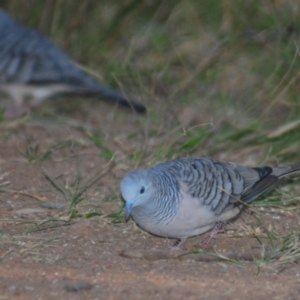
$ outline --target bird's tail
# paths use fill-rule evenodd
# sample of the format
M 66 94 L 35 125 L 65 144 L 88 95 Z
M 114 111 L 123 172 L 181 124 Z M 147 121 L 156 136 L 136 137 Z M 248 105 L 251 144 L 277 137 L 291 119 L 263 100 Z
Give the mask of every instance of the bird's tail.
M 99 94 L 102 96 L 106 97 L 106 98 L 116 102 L 121 105 L 124 106 L 128 107 L 139 113 L 146 113 L 146 107 L 140 103 L 136 102 L 137 101 L 130 100 L 123 96 L 117 92 L 112 90 L 109 88 L 101 86 L 98 86 L 96 90 L 95 89 L 95 93 Z
M 296 163 L 294 164 L 277 167 L 268 167 L 256 168 L 256 171 L 260 173 L 262 177 L 261 178 L 261 179 L 254 184 L 251 189 L 247 190 L 242 196 L 242 201 L 246 202 L 250 202 L 254 200 L 259 196 L 267 191 L 271 189 L 278 180 L 280 178 L 286 175 L 290 174 L 294 172 L 300 171 L 300 163 Z
M 285 165 L 287 166 L 273 167 L 272 170 L 272 175 L 274 175 L 278 177 L 279 178 L 295 172 L 300 171 L 300 163 L 294 163 L 296 164 Z

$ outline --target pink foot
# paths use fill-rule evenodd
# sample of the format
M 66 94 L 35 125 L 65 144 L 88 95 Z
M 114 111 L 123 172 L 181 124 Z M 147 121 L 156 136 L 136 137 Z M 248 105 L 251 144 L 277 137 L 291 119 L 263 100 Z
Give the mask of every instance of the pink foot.
M 185 238 L 180 238 L 176 240 L 170 249 L 171 250 L 176 250 L 180 249 L 181 246 L 185 243 L 187 239 Z
M 23 115 L 30 112 L 32 106 L 23 104 L 21 105 L 8 105 L 5 109 L 4 114 L 4 118 L 7 119 L 12 119 Z
M 214 241 L 214 248 L 216 248 L 217 242 L 217 237 L 218 233 L 222 232 L 222 229 L 224 225 L 224 222 L 217 222 L 214 226 L 212 230 L 207 238 L 201 242 L 200 247 L 201 249 L 205 249 L 210 243 L 213 239 Z

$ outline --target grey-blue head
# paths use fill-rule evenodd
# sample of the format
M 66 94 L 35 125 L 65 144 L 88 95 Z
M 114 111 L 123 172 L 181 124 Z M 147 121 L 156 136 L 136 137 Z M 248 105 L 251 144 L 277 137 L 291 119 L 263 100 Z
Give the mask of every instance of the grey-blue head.
M 154 195 L 155 190 L 152 185 L 151 177 L 150 176 L 149 171 L 145 170 L 135 170 L 124 177 L 121 183 L 121 192 L 122 196 L 125 201 L 126 205 L 125 204 L 126 220 L 131 215 L 133 208 L 140 206 L 146 206 L 151 203 L 151 200 Z

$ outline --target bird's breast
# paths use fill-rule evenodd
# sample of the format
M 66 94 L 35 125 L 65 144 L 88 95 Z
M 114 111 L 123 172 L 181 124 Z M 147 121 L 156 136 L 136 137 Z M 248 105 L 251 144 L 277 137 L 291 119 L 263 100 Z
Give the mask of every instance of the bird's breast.
M 225 221 L 230 219 L 237 215 L 239 211 L 238 207 L 228 211 L 220 215 L 215 215 L 208 206 L 203 205 L 200 199 L 195 198 L 188 194 L 183 193 L 176 212 L 172 218 L 164 220 L 158 220 L 157 217 L 160 213 L 154 211 L 138 209 L 132 211 L 132 217 L 139 226 L 148 232 L 158 236 L 173 238 L 186 238 L 204 233 L 212 228 L 217 221 Z

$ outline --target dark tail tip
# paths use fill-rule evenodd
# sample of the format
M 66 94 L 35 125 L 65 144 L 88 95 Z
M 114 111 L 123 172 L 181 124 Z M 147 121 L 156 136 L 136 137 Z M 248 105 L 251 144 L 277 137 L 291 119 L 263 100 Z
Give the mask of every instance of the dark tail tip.
M 121 102 L 119 103 L 123 106 L 125 106 L 134 111 L 141 114 L 146 114 L 147 112 L 147 110 L 145 106 L 139 103 L 132 101 L 128 101 L 127 103 Z
M 100 86 L 101 87 L 97 86 L 96 92 L 101 95 L 112 101 L 116 102 L 120 105 L 128 108 L 138 113 L 145 114 L 147 111 L 146 107 L 142 104 L 135 101 L 131 100 L 112 90 L 108 88 Z

